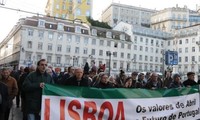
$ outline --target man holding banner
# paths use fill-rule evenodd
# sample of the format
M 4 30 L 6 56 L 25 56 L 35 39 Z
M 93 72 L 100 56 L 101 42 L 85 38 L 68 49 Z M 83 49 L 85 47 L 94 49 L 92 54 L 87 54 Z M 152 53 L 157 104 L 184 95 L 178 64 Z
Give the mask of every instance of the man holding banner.
M 30 73 L 26 78 L 23 84 L 23 88 L 25 93 L 25 110 L 27 114 L 28 120 L 40 120 L 40 115 L 41 105 L 42 89 L 43 89 L 45 84 L 48 83 L 54 83 L 52 78 L 47 72 L 46 74 L 47 61 L 44 59 L 40 59 L 37 64 L 37 68 L 35 72 Z

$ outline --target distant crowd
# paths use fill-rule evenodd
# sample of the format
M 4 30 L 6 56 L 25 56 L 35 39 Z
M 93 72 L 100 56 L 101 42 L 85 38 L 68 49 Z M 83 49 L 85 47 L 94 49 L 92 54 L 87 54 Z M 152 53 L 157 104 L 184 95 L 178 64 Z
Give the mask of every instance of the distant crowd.
M 42 59 L 37 62 L 37 66 L 24 67 L 22 65 L 19 70 L 15 71 L 10 68 L 5 67 L 1 69 L 0 74 L 0 120 L 9 120 L 10 109 L 12 108 L 13 100 L 16 96 L 16 104 L 18 108 L 22 110 L 23 114 L 23 120 L 40 120 L 41 100 L 42 94 L 42 90 L 46 83 L 52 84 L 56 84 L 70 86 L 75 86 L 94 87 L 103 89 L 110 88 L 142 88 L 154 90 L 155 89 L 164 89 L 162 88 L 168 89 L 173 88 L 186 87 L 196 85 L 199 83 L 195 81 L 195 72 L 188 72 L 187 75 L 188 78 L 185 80 L 181 80 L 180 74 L 175 74 L 172 76 L 172 71 L 167 71 L 164 77 L 160 78 L 156 72 L 148 72 L 145 74 L 137 71 L 133 71 L 131 75 L 127 76 L 123 70 L 119 70 L 119 74 L 115 76 L 109 76 L 105 71 L 105 65 L 101 65 L 97 67 L 93 64 L 90 68 L 87 62 L 84 68 L 70 66 L 66 68 L 62 72 L 60 67 L 53 69 L 52 65 L 48 65 L 46 59 Z

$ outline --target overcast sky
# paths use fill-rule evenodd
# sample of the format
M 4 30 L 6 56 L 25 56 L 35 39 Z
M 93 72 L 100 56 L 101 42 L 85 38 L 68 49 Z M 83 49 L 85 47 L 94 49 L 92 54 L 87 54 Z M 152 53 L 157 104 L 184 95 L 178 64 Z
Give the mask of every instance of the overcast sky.
M 131 5 L 139 7 L 147 8 L 152 9 L 161 10 L 165 8 L 171 7 L 175 7 L 177 3 L 179 6 L 180 7 L 184 7 L 182 6 L 187 5 L 187 7 L 193 10 L 196 10 L 196 5 L 199 3 L 200 6 L 200 0 L 93 0 L 93 13 L 92 15 L 94 19 L 99 19 L 103 10 L 109 6 L 112 2 L 115 2 L 123 4 Z M 0 41 L 2 41 L 6 36 L 12 28 L 17 22 L 19 18 L 28 16 L 32 16 L 31 14 L 27 14 L 17 11 L 13 11 L 6 9 L 0 7 L 0 17 L 1 15 L 0 24 Z M 33 12 L 44 14 L 46 14 L 44 12 L 47 1 L 48 0 L 3 0 L 6 1 L 4 6 L 7 7 L 23 10 Z

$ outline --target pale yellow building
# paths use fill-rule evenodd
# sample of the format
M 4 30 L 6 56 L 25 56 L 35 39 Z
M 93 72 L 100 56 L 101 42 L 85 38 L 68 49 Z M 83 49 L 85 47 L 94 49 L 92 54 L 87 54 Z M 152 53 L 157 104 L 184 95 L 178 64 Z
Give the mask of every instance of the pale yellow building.
M 81 22 L 86 22 L 86 17 L 91 17 L 92 13 L 92 1 L 94 0 L 48 0 L 45 11 L 48 16 L 56 17 L 66 19 L 72 20 L 76 19 L 80 19 L 83 21 Z
M 200 16 L 197 10 L 190 10 L 187 6 L 181 7 L 180 8 L 177 4 L 176 7 L 169 8 L 165 8 L 164 10 L 159 11 L 155 13 L 151 16 L 151 28 L 155 29 L 156 30 L 161 30 L 167 32 L 172 32 L 176 29 L 178 29 L 186 27 L 200 23 Z

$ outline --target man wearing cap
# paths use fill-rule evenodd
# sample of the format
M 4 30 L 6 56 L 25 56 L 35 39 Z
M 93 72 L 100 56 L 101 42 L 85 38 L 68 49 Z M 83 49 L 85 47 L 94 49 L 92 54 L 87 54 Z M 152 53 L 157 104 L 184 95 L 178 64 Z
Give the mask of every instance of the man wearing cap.
M 199 85 L 198 84 L 194 79 L 195 79 L 195 73 L 193 72 L 188 72 L 187 75 L 188 79 L 183 82 L 183 85 L 186 87 L 195 85 Z

